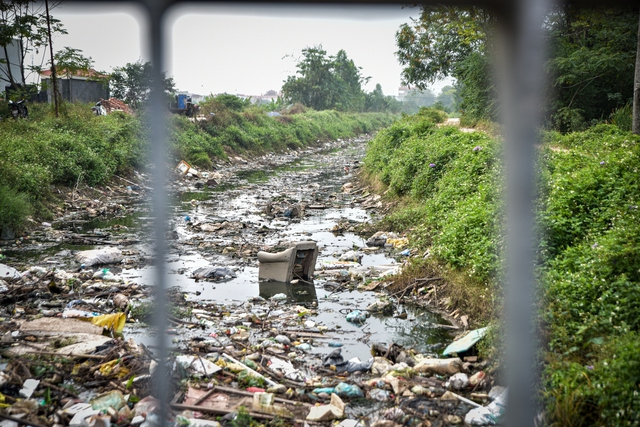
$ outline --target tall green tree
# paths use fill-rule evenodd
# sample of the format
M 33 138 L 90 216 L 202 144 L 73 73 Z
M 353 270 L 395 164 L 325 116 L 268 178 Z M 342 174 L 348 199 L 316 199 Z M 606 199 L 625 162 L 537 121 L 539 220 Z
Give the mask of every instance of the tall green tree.
M 546 96 L 546 116 L 550 124 L 561 130 L 579 130 L 596 121 L 609 118 L 612 112 L 632 102 L 634 69 L 638 40 L 638 10 L 634 8 L 584 8 L 568 3 L 549 12 L 544 24 L 550 47 L 549 56 L 545 69 L 551 82 L 550 89 Z M 442 6 L 434 7 L 423 6 L 419 17 L 402 26 L 396 34 L 398 49 L 396 55 L 403 68 L 403 82 L 422 88 L 438 79 L 449 76 L 456 78 L 455 86 L 459 102 L 458 107 L 467 117 L 495 119 L 498 111 L 497 96 L 492 77 L 491 55 L 494 50 L 495 17 L 483 9 Z
M 139 108 L 148 101 L 154 83 L 153 78 L 153 68 L 150 62 L 142 62 L 140 60 L 134 63 L 128 63 L 122 67 L 115 67 L 110 77 L 110 85 L 112 96 L 123 100 L 132 107 L 136 109 Z M 175 84 L 172 77 L 167 78 L 163 71 L 162 75 L 163 81 L 163 87 L 166 94 L 170 94 L 175 92 Z
M 440 103 L 446 110 L 451 111 L 456 110 L 456 96 L 457 96 L 455 88 L 451 85 L 443 86 L 436 98 L 436 103 Z
M 374 112 L 384 112 L 386 111 L 394 113 L 400 112 L 402 108 L 402 104 L 392 96 L 385 96 L 380 84 L 376 84 L 375 89 L 371 92 L 366 94 L 365 99 L 365 105 L 364 110 Z
M 455 77 L 456 87 L 462 101 L 460 107 L 465 114 L 475 119 L 495 118 L 497 114 L 495 103 L 496 93 L 491 76 L 489 55 L 493 48 L 492 42 L 495 24 L 495 18 L 484 9 L 475 7 L 429 6 L 422 6 L 419 17 L 411 20 L 411 23 L 403 24 L 395 35 L 398 48 L 396 53 L 399 63 L 403 66 L 402 75 L 404 84 L 411 85 L 424 90 L 431 84 L 446 77 Z
M 42 71 L 39 65 L 25 65 L 25 60 L 30 53 L 39 51 L 48 45 L 47 19 L 45 9 L 42 3 L 34 0 L 2 0 L 0 4 L 0 62 L 9 65 L 10 61 L 8 47 L 14 40 L 18 40 L 20 56 L 18 65 L 20 70 L 20 76 L 13 75 L 10 65 L 4 68 L 2 78 L 8 81 L 14 88 L 18 88 L 18 82 L 25 82 L 30 73 Z M 50 22 L 52 34 L 68 34 L 59 20 L 51 17 Z M 50 8 L 55 7 L 60 2 L 51 2 Z
M 309 47 L 302 50 L 303 58 L 296 64 L 297 70 L 297 75 L 288 77 L 282 88 L 283 96 L 286 101 L 294 103 L 299 102 L 306 106 L 319 110 L 334 109 L 344 111 L 361 111 L 365 104 L 365 95 L 361 87 L 370 79 L 362 76 L 360 69 L 347 55 L 344 50 L 340 50 L 336 56 L 327 56 L 327 52 L 321 46 Z
M 552 80 L 552 91 L 549 95 L 551 101 L 547 116 L 554 126 L 565 131 L 582 129 L 592 121 L 608 118 L 612 111 L 633 101 L 634 73 L 637 45 L 638 23 L 638 10 L 634 8 L 608 8 L 588 9 L 569 4 L 552 12 L 549 16 L 547 22 L 550 41 L 550 58 L 546 66 Z

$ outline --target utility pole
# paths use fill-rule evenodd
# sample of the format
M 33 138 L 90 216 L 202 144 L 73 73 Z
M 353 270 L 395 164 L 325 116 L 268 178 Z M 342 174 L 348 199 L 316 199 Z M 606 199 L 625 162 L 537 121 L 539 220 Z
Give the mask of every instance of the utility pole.
M 58 89 L 57 74 L 54 59 L 51 31 L 50 18 L 48 0 L 45 0 L 45 6 L 47 22 L 47 26 L 49 45 L 51 61 L 51 72 L 53 88 L 54 106 L 56 119 L 59 117 L 59 108 Z
M 640 15 L 639 17 L 638 39 L 637 42 L 637 50 L 635 66 L 634 86 L 633 91 L 633 106 L 632 129 L 633 134 L 640 134 Z

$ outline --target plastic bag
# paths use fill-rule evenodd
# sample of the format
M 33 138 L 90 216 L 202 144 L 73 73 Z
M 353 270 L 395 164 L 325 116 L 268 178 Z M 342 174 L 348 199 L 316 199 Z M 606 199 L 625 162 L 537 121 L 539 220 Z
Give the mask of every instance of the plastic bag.
M 392 397 L 390 392 L 386 390 L 375 388 L 376 389 L 372 389 L 369 393 L 370 398 L 378 401 L 383 402 L 389 401 Z
M 487 406 L 475 408 L 468 412 L 465 417 L 465 423 L 471 425 L 496 425 L 501 422 L 504 417 L 506 407 L 507 389 L 501 395 Z
M 458 373 L 450 377 L 450 378 L 448 382 L 451 388 L 455 390 L 461 390 L 465 388 L 469 385 L 469 379 L 467 375 L 463 373 Z
M 359 310 L 355 310 L 347 314 L 346 319 L 348 322 L 361 324 L 365 322 L 367 317 L 365 313 Z
M 228 268 L 224 267 L 203 267 L 196 269 L 193 273 L 193 277 L 197 279 L 212 279 L 219 280 L 235 278 L 237 277 L 236 273 L 232 270 Z
M 356 385 L 341 382 L 336 386 L 334 390 L 337 395 L 341 397 L 349 397 L 353 398 L 360 397 L 364 397 L 364 394 L 360 388 Z
M 95 325 L 104 327 L 104 328 L 116 333 L 122 333 L 124 327 L 126 322 L 126 313 L 115 313 L 113 314 L 108 314 L 96 316 L 91 318 L 90 322 Z
M 347 372 L 351 373 L 359 371 L 365 372 L 370 370 L 374 362 L 374 357 L 370 358 L 367 362 L 363 362 L 357 357 L 348 360 L 346 368 Z
M 104 248 L 82 251 L 76 253 L 75 257 L 77 261 L 86 266 L 89 266 L 101 264 L 109 264 L 120 263 L 124 258 L 123 254 L 118 248 L 112 247 L 104 247 Z
M 110 392 L 103 394 L 90 401 L 91 405 L 94 410 L 105 411 L 110 407 L 112 407 L 117 410 L 118 410 L 127 404 L 122 393 L 118 389 Z

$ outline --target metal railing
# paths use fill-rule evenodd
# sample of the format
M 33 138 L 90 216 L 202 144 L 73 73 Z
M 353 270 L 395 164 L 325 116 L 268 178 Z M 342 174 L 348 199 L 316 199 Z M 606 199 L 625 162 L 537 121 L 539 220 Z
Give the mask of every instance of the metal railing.
M 435 1 L 424 0 L 412 3 L 487 7 L 498 16 L 500 79 L 497 83 L 501 93 L 505 141 L 507 218 L 506 225 L 506 279 L 505 286 L 506 304 L 504 316 L 506 327 L 506 382 L 508 389 L 506 425 L 510 427 L 534 427 L 537 411 L 534 387 L 540 375 L 534 365 L 534 358 L 538 349 L 534 321 L 535 312 L 534 245 L 535 240 L 533 207 L 535 175 L 534 162 L 540 114 L 539 108 L 542 102 L 545 41 L 542 32 L 544 15 L 552 5 L 552 0 L 471 0 Z M 165 101 L 163 92 L 161 70 L 165 69 L 166 13 L 177 5 L 196 5 L 216 2 L 197 1 L 188 3 L 177 0 L 142 0 L 134 3 L 143 5 L 148 21 L 151 58 L 156 86 L 152 92 L 150 109 L 151 127 L 151 161 L 154 166 L 153 176 L 154 188 L 153 196 L 154 224 L 153 231 L 156 272 L 154 279 L 157 307 L 154 317 L 159 361 L 168 357 L 168 344 L 164 333 L 167 328 L 167 276 L 164 261 L 167 250 L 166 236 L 168 229 L 168 198 L 165 192 L 169 172 L 166 161 L 168 149 L 165 118 Z M 287 1 L 278 3 L 318 4 L 361 4 L 364 8 L 368 4 L 405 4 L 407 1 L 357 1 L 337 2 L 317 0 L 313 1 Z M 157 392 L 169 390 L 167 366 L 160 363 L 155 371 Z M 573 1 L 584 6 L 600 5 L 598 1 Z M 625 0 L 610 0 L 607 5 L 633 3 Z M 166 420 L 167 406 L 164 406 L 161 419 Z

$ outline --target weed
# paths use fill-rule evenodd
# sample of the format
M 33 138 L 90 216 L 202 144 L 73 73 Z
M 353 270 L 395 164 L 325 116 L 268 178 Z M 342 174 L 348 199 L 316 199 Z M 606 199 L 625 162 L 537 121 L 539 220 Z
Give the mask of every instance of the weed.
M 32 206 L 28 199 L 28 195 L 26 193 L 22 193 L 4 184 L 0 184 L 0 230 L 5 227 L 15 231 L 21 231 L 26 225 L 26 218 L 32 214 L 33 210 Z
M 250 427 L 254 426 L 258 424 L 250 415 L 248 410 L 244 406 L 240 406 L 238 410 L 237 414 L 231 423 L 231 427 Z

